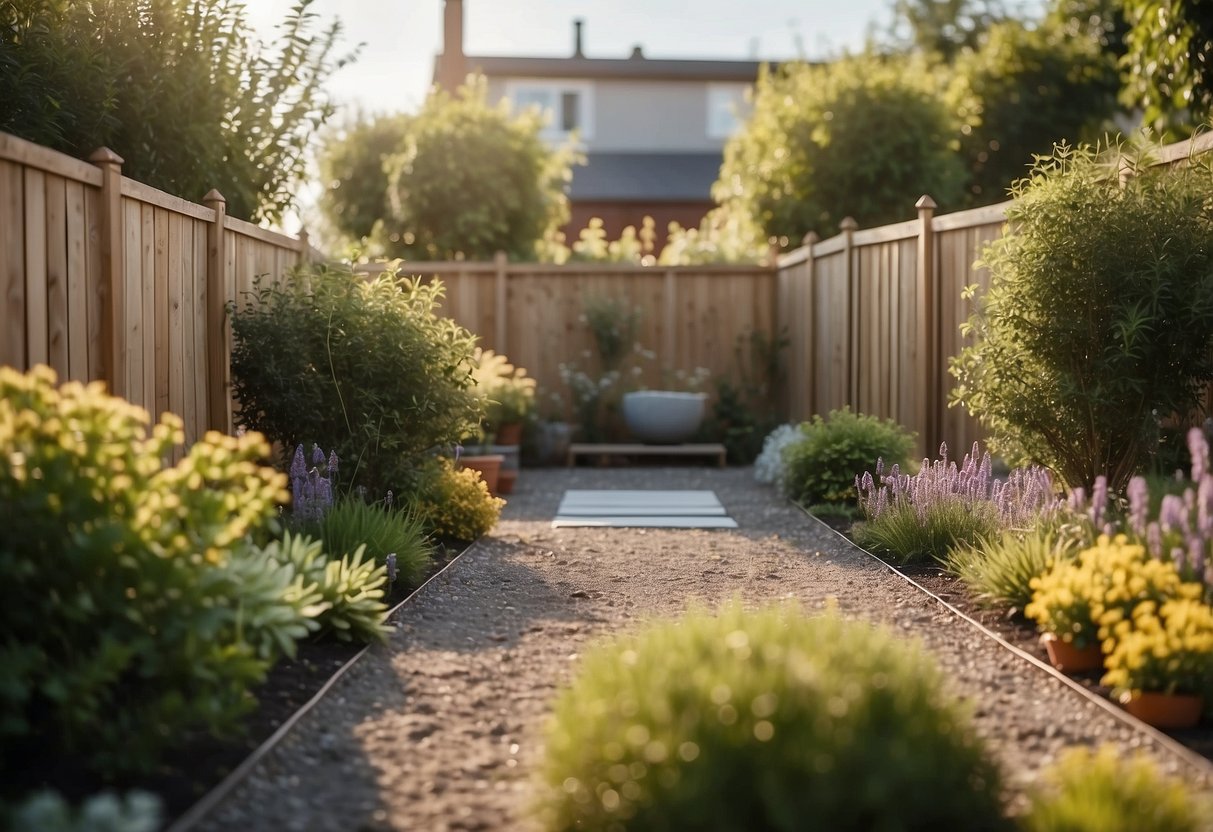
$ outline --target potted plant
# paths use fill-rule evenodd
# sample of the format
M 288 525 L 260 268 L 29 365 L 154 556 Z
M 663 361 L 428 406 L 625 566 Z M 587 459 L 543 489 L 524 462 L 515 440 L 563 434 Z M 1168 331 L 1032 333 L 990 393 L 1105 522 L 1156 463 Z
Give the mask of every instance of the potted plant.
M 473 357 L 474 363 L 473 376 L 477 392 L 485 402 L 485 424 L 487 429 L 495 433 L 499 445 L 516 446 L 521 442 L 522 426 L 527 416 L 534 409 L 536 380 L 527 376 L 526 369 L 511 365 L 505 357 L 490 350 L 477 349 Z
M 1126 710 L 1143 721 L 1160 728 L 1188 728 L 1196 725 L 1202 713 L 1206 694 L 1213 690 L 1213 609 L 1200 601 L 1201 586 L 1190 582 L 1181 593 L 1185 596 L 1166 601 L 1160 605 L 1152 601 L 1143 601 L 1134 607 L 1131 614 L 1101 628 L 1105 641 L 1107 671 L 1101 682 L 1114 688 Z
M 1046 574 L 1032 579 L 1033 599 L 1025 608 L 1024 615 L 1036 622 L 1051 663 L 1060 670 L 1073 673 L 1095 670 L 1102 666 L 1102 651 L 1098 636 L 1098 629 L 1092 610 L 1089 574 L 1068 561 L 1058 561 Z
M 456 449 L 456 463 L 458 467 L 478 471 L 492 496 L 499 496 L 499 477 L 505 459 L 504 455 L 493 451 L 493 434 L 484 432 L 483 428 Z

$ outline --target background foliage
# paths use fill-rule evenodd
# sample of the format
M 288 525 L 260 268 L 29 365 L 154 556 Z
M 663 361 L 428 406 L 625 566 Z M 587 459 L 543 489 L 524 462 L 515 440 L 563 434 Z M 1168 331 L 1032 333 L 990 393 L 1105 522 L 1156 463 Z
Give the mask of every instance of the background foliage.
M 197 203 L 213 187 L 226 196 L 229 214 L 246 219 L 277 220 L 291 204 L 305 173 L 306 153 L 312 134 L 331 114 L 333 108 L 321 84 L 348 59 L 332 55 L 339 24 L 318 30 L 310 0 L 302 0 L 284 19 L 277 42 L 267 49 L 253 39 L 243 5 L 231 0 L 95 0 L 86 4 L 67 0 L 10 0 L 0 6 L 0 130 L 82 158 L 103 145 L 124 157 L 124 174 Z

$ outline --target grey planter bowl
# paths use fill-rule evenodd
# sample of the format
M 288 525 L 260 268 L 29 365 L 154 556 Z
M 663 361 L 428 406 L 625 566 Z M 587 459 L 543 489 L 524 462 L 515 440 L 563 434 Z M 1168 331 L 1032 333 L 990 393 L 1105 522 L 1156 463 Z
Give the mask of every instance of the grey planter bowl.
M 665 391 L 637 391 L 624 394 L 622 402 L 622 412 L 625 423 L 633 438 L 641 442 L 657 444 L 674 444 L 683 442 L 692 437 L 701 424 L 705 412 L 706 394 Z

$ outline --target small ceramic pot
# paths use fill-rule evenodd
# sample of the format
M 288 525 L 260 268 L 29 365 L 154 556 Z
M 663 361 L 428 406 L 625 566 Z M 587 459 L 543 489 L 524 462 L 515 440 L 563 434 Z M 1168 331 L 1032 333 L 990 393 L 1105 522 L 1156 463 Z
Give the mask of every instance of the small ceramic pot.
M 498 454 L 488 454 L 484 455 L 465 455 L 460 458 L 459 463 L 464 468 L 479 471 L 491 495 L 498 496 L 498 477 L 504 457 Z
M 1051 633 L 1045 633 L 1041 638 L 1053 666 L 1066 673 L 1077 673 L 1097 670 L 1103 667 L 1103 657 L 1100 645 L 1096 642 L 1084 648 L 1076 648 L 1071 642 L 1063 640 Z
M 1169 694 L 1145 691 L 1135 691 L 1122 694 L 1120 700 L 1125 710 L 1142 721 L 1154 727 L 1165 729 L 1181 729 L 1194 727 L 1199 723 L 1203 710 L 1203 699 L 1200 695 L 1190 694 Z

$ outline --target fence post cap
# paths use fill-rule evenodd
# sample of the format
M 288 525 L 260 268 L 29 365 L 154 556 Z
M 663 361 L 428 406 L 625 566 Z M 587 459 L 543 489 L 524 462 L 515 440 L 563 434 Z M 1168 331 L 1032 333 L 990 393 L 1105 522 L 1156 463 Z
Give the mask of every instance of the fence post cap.
M 112 150 L 107 147 L 100 147 L 95 150 L 88 156 L 88 160 L 98 165 L 105 164 L 123 165 L 124 159 Z
M 858 223 L 853 217 L 849 216 L 843 218 L 839 225 L 840 230 L 844 231 L 853 231 L 858 229 Z
M 816 232 L 811 230 L 804 235 L 802 239 L 802 245 L 807 246 L 811 246 L 820 240 L 819 236 Z
M 915 203 L 915 207 L 920 210 L 925 209 L 933 209 L 937 208 L 937 204 L 930 195 L 923 194 Z
M 226 204 L 226 198 L 216 189 L 211 189 L 203 198 L 203 204 L 210 204 L 219 203 Z

